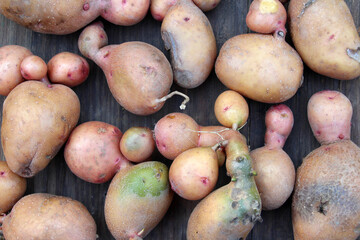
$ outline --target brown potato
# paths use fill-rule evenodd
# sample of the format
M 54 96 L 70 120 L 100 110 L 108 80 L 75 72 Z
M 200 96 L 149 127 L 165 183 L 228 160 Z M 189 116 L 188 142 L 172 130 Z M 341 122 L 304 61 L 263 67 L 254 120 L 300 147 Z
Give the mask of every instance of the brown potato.
M 356 78 L 360 75 L 360 38 L 352 17 L 350 12 L 344 0 L 324 0 L 320 1 L 314 0 L 291 0 L 289 6 L 290 32 L 296 49 L 304 61 L 313 71 L 326 76 L 342 80 L 348 80 Z
M 1 191 L 0 198 L 0 214 L 5 213 L 10 210 L 15 203 L 23 196 L 26 190 L 27 183 L 25 178 L 23 178 L 17 175 L 10 170 L 7 165 L 5 161 L 0 161 L 0 193 Z
M 287 100 L 295 94 L 302 83 L 303 65 L 301 59 L 294 49 L 286 43 L 284 38 L 277 35 L 247 34 L 243 34 L 234 37 L 225 42 L 221 49 L 215 65 L 215 71 L 220 81 L 229 88 L 249 98 L 260 102 L 269 103 L 279 103 Z
M 205 14 L 190 0 L 179 0 L 176 5 L 170 8 L 163 21 L 161 28 L 161 34 L 165 44 L 165 48 L 171 52 L 171 59 L 174 75 L 174 81 L 180 86 L 186 88 L 195 88 L 204 82 L 209 75 L 213 67 L 217 52 L 215 37 L 210 23 Z
M 108 123 L 96 121 L 91 121 L 80 124 L 72 131 L 66 144 L 64 151 L 64 157 L 67 164 L 70 169 L 75 175 L 84 180 L 93 183 L 103 183 L 111 179 L 115 175 L 117 171 L 130 165 L 129 161 L 121 154 L 119 145 L 122 134 L 118 128 Z
M 20 66 L 22 61 L 27 57 L 33 55 L 28 49 L 21 46 L 13 45 L 8 45 L 0 48 L 0 73 L 1 71 L 0 78 L 0 95 L 7 96 L 10 92 L 15 87 L 24 80 L 21 74 Z
M 5 100 L 3 106 L 3 115 L 1 129 L 1 141 L 5 157 L 10 169 L 19 175 L 25 177 L 31 177 L 46 167 L 50 160 L 55 156 L 67 139 L 70 133 L 77 123 L 80 115 L 80 103 L 76 94 L 69 88 L 63 85 L 56 84 L 52 85 L 38 81 L 26 81 L 14 88 Z
M 96 229 L 96 225 L 94 220 L 84 205 L 77 201 L 66 197 L 40 193 L 36 193 L 24 197 L 14 206 L 10 214 L 6 216 L 3 225 L 3 231 L 4 237 L 8 240 L 22 239 L 23 240 L 31 240 L 35 239 L 40 240 L 97 240 Z

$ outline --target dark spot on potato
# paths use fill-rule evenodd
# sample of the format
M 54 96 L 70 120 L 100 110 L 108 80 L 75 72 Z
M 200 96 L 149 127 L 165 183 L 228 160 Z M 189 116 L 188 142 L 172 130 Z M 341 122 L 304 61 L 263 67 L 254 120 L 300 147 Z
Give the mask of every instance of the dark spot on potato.
M 187 22 L 191 19 L 189 17 L 185 17 L 184 20 L 186 22 Z
M 318 212 L 324 215 L 326 215 L 327 211 L 327 207 L 329 203 L 329 201 L 323 201 L 321 200 L 318 207 Z
M 319 131 L 315 131 L 317 132 L 315 133 L 317 136 L 321 135 L 321 131 L 317 130 Z
M 122 4 L 126 4 L 127 1 L 126 0 L 122 0 Z
M 204 185 L 208 184 L 209 180 L 207 177 L 201 177 L 200 180 Z
M 240 218 L 236 217 L 234 218 L 229 222 L 232 224 L 238 224 L 239 223 L 239 219 Z
M 23 171 L 21 173 L 22 176 L 28 177 L 32 176 L 32 171 L 29 167 L 25 167 Z
M 224 112 L 228 111 L 230 108 L 230 106 L 228 106 L 224 108 Z
M 235 209 L 237 209 L 239 207 L 239 203 L 235 201 L 233 202 L 232 203 L 231 207 Z
M 102 173 L 99 177 L 99 181 L 100 181 L 106 177 L 106 176 L 105 172 L 103 175 Z
M 65 116 L 61 116 L 61 121 L 66 122 L 67 122 L 67 120 Z
M 335 35 L 333 34 L 329 37 L 329 41 L 330 40 L 334 39 Z
M 0 174 L 0 176 L 5 176 L 5 172 L 3 171 L 1 171 Z
M 342 134 L 341 134 L 337 137 L 342 140 L 342 138 L 343 140 L 345 136 Z
M 173 115 L 168 115 L 167 118 L 174 119 L 176 117 Z

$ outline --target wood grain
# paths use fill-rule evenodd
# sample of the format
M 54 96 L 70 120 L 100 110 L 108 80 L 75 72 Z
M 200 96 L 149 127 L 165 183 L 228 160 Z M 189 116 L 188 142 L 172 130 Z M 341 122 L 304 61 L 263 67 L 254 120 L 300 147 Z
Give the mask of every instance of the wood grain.
M 292 159 L 296 167 L 300 165 L 303 158 L 312 150 L 319 146 L 312 134 L 307 119 L 306 111 L 307 101 L 313 93 L 326 89 L 339 90 L 349 97 L 354 107 L 352 138 L 356 144 L 360 144 L 360 80 L 340 81 L 321 76 L 311 71 L 305 67 L 303 84 L 296 95 L 285 103 L 292 109 L 295 119 L 294 128 L 286 144 L 284 149 Z M 102 121 L 112 124 L 124 131 L 133 126 L 145 126 L 152 128 L 159 119 L 167 113 L 180 111 L 179 107 L 182 99 L 175 97 L 167 101 L 163 108 L 155 114 L 145 117 L 133 115 L 122 108 L 113 98 L 108 88 L 104 74 L 93 62 L 89 61 L 91 69 L 89 79 L 80 86 L 73 88 L 80 98 L 81 106 L 81 113 L 79 123 L 95 120 Z M 98 185 L 85 182 L 71 173 L 64 160 L 62 149 L 45 170 L 33 178 L 28 180 L 27 194 L 35 192 L 44 192 L 60 195 L 67 196 L 80 201 L 87 207 L 97 223 L 99 239 L 104 240 L 113 239 L 105 224 L 103 207 L 106 193 L 109 183 Z M 10 21 L 0 15 L 0 46 L 15 44 L 26 47 L 46 61 L 59 52 L 67 51 L 80 54 L 76 44 L 80 31 L 64 36 L 45 35 L 33 32 Z M 251 0 L 223 0 L 215 10 L 206 13 L 212 25 L 217 41 L 218 51 L 227 39 L 236 35 L 249 32 L 245 19 Z M 171 90 L 179 90 L 189 95 L 191 100 L 184 112 L 190 115 L 201 125 L 218 125 L 213 110 L 213 105 L 217 96 L 227 88 L 217 79 L 214 70 L 205 83 L 196 89 L 186 90 L 174 85 Z M 165 217 L 146 239 L 164 240 L 162 239 L 179 240 L 186 239 L 186 232 L 187 220 L 197 203 L 185 200 L 175 195 L 173 203 Z M 169 57 L 164 47 L 160 34 L 160 22 L 154 21 L 149 14 L 141 23 L 131 27 L 122 27 L 111 24 L 101 19 L 104 23 L 110 45 L 134 40 L 147 42 L 159 48 Z M 290 207 L 292 202 L 288 200 L 280 209 L 262 213 L 263 223 L 257 223 L 247 239 L 252 240 L 284 240 L 293 239 Z M 250 116 L 247 124 L 241 131 L 248 139 L 249 146 L 253 149 L 262 146 L 265 129 L 264 119 L 266 110 L 271 106 L 249 100 Z M 360 25 L 360 2 L 356 0 L 347 0 L 358 29 Z M 222 167 L 217 187 L 223 185 L 229 181 Z M 171 162 L 163 158 L 159 153 L 155 153 L 152 159 L 162 161 L 169 166 Z M 5 98 L 0 96 L 1 105 Z M 0 157 L 5 160 L 1 150 Z

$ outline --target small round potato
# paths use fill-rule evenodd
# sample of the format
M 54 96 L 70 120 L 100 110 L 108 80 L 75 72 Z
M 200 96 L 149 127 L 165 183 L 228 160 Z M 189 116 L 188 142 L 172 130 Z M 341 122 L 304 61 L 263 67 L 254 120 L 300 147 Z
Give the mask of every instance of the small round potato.
M 216 61 L 215 70 L 220 81 L 226 86 L 253 100 L 266 103 L 277 103 L 285 101 L 292 97 L 297 91 L 302 84 L 303 64 L 301 59 L 295 50 L 288 45 L 283 37 L 275 35 L 249 34 L 243 34 L 234 37 L 225 42 L 221 49 L 218 57 Z
M 0 78 L 0 95 L 7 96 L 10 92 L 15 87 L 24 80 L 21 74 L 20 66 L 22 61 L 27 57 L 33 55 L 28 49 L 21 46 L 13 45 L 8 45 L 0 48 L 0 73 L 1 71 Z
M 42 193 L 35 193 L 24 197 L 18 201 L 13 208 L 10 214 L 6 216 L 3 225 L 3 233 L 6 240 L 15 240 L 19 239 L 24 240 L 50 240 L 95 240 L 97 239 L 95 222 L 89 212 L 83 204 L 75 200 L 65 197 Z
M 21 74 L 25 79 L 30 80 L 40 80 L 46 76 L 47 74 L 48 69 L 46 64 L 43 59 L 38 56 L 33 55 L 26 57 L 21 63 Z
M 15 203 L 23 196 L 26 190 L 27 183 L 25 178 L 23 178 L 12 172 L 8 167 L 6 162 L 2 161 L 0 161 L 0 194 L 0 208 L 0 214 L 5 213 L 10 210 Z

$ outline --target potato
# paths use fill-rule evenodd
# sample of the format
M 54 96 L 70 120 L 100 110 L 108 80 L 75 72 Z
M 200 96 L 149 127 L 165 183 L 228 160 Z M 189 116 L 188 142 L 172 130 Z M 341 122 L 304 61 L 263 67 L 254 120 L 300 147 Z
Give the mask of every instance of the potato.
M 215 150 L 210 147 L 196 147 L 185 151 L 175 158 L 170 167 L 169 176 L 171 187 L 178 195 L 187 200 L 200 200 L 209 194 L 214 188 L 217 182 L 218 176 L 218 170 L 219 166 L 218 162 L 218 158 Z
M 209 11 L 213 9 L 219 4 L 221 0 L 193 0 L 194 3 L 203 11 Z
M 128 42 L 117 45 L 111 45 L 104 47 L 107 43 L 107 37 L 102 25 L 96 23 L 84 29 L 79 38 L 79 49 L 83 55 L 89 57 L 97 63 L 105 73 L 110 90 L 117 102 L 127 110 L 138 115 L 148 115 L 157 112 L 164 104 L 173 81 L 173 77 L 170 64 L 165 56 L 160 50 L 149 44 L 142 42 Z
M 31 177 L 46 167 L 50 160 L 55 156 L 67 139 L 70 133 L 77 123 L 80 115 L 80 103 L 76 94 L 69 88 L 63 85 L 56 84 L 52 85 L 43 82 L 35 81 L 27 81 L 20 84 L 10 92 L 3 105 L 3 110 L 1 130 L 1 141 L 5 157 L 10 169 L 17 174 L 24 177 Z
M 26 179 L 19 176 L 15 174 L 9 169 L 5 161 L 0 161 L 0 192 L 2 193 L 0 196 L 0 214 L 5 213 L 10 210 L 13 206 L 24 194 L 25 193 L 27 184 Z
M 13 240 L 17 239 L 28 240 L 36 239 L 39 240 L 46 240 L 50 239 L 57 240 L 97 240 L 96 229 L 96 225 L 94 220 L 86 208 L 82 203 L 66 197 L 42 193 L 36 193 L 24 197 L 14 206 L 10 214 L 6 216 L 3 225 L 3 231 L 4 237 L 8 240 Z
M 20 66 L 21 74 L 25 79 L 30 80 L 40 80 L 45 77 L 46 77 L 48 70 L 47 66 L 43 59 L 38 56 L 32 55 L 23 59 Z
M 97 0 L 51 0 L 47 1 L 39 0 L 24 1 L 20 0 L 4 0 L 0 2 L 0 13 L 21 25 L 29 28 L 37 32 L 51 34 L 67 34 L 72 33 L 87 25 L 100 15 L 113 23 L 126 26 L 135 24 L 141 21 L 146 15 L 150 4 L 150 0 L 111 0 L 107 1 Z
M 141 239 L 145 237 L 161 220 L 170 206 L 173 196 L 168 179 L 168 169 L 163 163 L 157 162 L 144 162 L 118 172 L 113 179 L 109 187 L 105 202 L 105 217 L 106 223 L 110 231 L 116 240 Z
M 248 13 L 246 17 L 246 23 L 250 30 L 254 31 L 258 33 L 268 33 L 283 32 L 280 34 L 286 34 L 285 23 L 286 25 L 287 14 L 285 9 L 281 2 L 277 0 L 254 0 L 251 4 Z
M 93 183 L 104 183 L 111 179 L 118 171 L 131 165 L 129 162 L 122 154 L 120 150 L 119 145 L 122 134 L 118 128 L 108 123 L 96 121 L 91 121 L 80 124 L 72 131 L 66 144 L 64 152 L 64 157 L 67 164 L 70 169 L 75 175 L 84 180 Z
M 60 83 L 65 85 L 69 87 L 73 87 L 78 85 L 84 82 L 87 78 L 89 74 L 89 65 L 87 61 L 83 58 L 76 54 L 68 52 L 62 52 L 57 54 L 51 58 L 47 65 L 48 69 L 48 77 L 52 83 Z
M 227 90 L 220 94 L 217 98 L 214 105 L 214 112 L 217 119 L 223 126 L 232 128 L 235 130 L 242 127 L 246 124 L 249 114 L 249 107 L 246 101 L 240 94 L 236 92 L 231 90 Z
M 231 38 L 225 42 L 221 49 L 215 65 L 215 71 L 220 81 L 230 89 L 238 92 L 242 95 L 257 101 L 267 103 L 279 103 L 287 100 L 295 94 L 302 83 L 303 65 L 301 59 L 294 49 L 288 45 L 283 37 L 277 35 L 247 34 L 243 34 Z
M 174 81 L 180 86 L 186 88 L 195 88 L 205 81 L 213 68 L 217 52 L 215 37 L 210 23 L 204 13 L 190 0 L 179 0 L 167 13 L 161 25 L 161 34 L 165 44 L 165 48 L 171 52 L 171 59 L 174 75 Z
M 348 80 L 356 78 L 360 75 L 360 38 L 350 12 L 344 0 L 324 0 L 320 1 L 312 0 L 291 0 L 289 6 L 290 32 L 296 49 L 307 66 L 317 73 L 333 78 L 343 80 Z
M 22 61 L 27 57 L 33 55 L 28 49 L 21 46 L 13 45 L 8 45 L 6 46 L 0 47 L 0 73 L 1 71 L 0 80 L 0 95 L 7 96 L 10 92 L 15 87 L 24 80 L 21 74 L 20 66 Z
M 152 132 L 149 128 L 143 127 L 131 127 L 125 132 L 120 141 L 120 149 L 122 154 L 129 160 L 133 162 L 142 162 L 150 158 L 155 148 L 155 143 Z
M 329 239 L 338 240 L 343 239 L 354 240 L 359 237 L 360 207 L 360 149 L 349 139 L 350 135 L 345 134 L 351 123 L 352 109 L 350 102 L 342 93 L 335 91 L 322 91 L 314 94 L 310 99 L 308 105 L 308 116 L 310 125 L 314 131 L 315 135 L 323 145 L 316 149 L 307 155 L 298 169 L 292 205 L 292 220 L 295 240 L 322 240 Z M 344 134 L 340 139 L 334 132 L 335 128 L 339 134 Z M 316 135 L 319 126 L 322 134 Z M 331 119 L 335 120 L 331 125 Z M 342 123 L 340 119 L 343 115 Z

